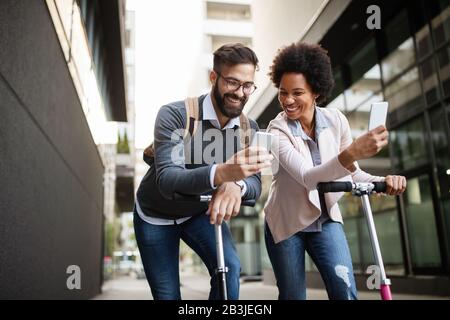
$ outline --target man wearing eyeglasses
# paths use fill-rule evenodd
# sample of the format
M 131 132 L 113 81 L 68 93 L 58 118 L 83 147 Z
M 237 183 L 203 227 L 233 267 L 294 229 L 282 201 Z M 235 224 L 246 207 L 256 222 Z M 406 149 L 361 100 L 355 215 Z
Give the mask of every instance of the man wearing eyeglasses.
M 209 299 L 220 299 L 215 271 L 216 267 L 216 254 L 214 224 L 226 221 L 238 214 L 242 200 L 258 199 L 261 193 L 260 171 L 269 166 L 273 158 L 265 149 L 254 147 L 243 149 L 239 142 L 240 115 L 251 94 L 255 91 L 254 77 L 258 64 L 258 59 L 251 49 L 240 44 L 231 44 L 223 46 L 214 52 L 214 67 L 210 74 L 210 79 L 212 87 L 209 93 L 198 98 L 199 116 L 198 128 L 190 139 L 185 139 L 182 134 L 186 128 L 186 107 L 183 101 L 167 104 L 159 110 L 155 125 L 154 161 L 141 183 L 138 190 L 134 213 L 134 224 L 137 241 L 146 274 L 154 299 L 181 300 L 179 272 L 179 247 L 181 239 L 197 253 L 205 264 L 211 276 L 211 287 Z M 227 279 L 228 299 L 239 299 L 239 286 L 240 262 L 227 225 L 222 223 L 225 264 L 228 268 Z M 175 193 L 191 195 L 213 194 L 210 204 L 182 202 L 170 200 Z M 259 128 L 254 120 L 250 120 L 250 127 L 254 133 Z

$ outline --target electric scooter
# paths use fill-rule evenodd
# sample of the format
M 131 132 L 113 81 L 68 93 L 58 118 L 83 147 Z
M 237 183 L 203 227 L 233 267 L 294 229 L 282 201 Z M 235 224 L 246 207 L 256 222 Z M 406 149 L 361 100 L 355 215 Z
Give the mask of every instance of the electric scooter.
M 379 268 L 381 280 L 380 285 L 380 294 L 382 300 L 392 300 L 392 297 L 390 289 L 391 282 L 386 275 L 374 221 L 370 204 L 369 197 L 372 193 L 382 193 L 386 191 L 386 183 L 384 182 L 363 183 L 341 182 L 325 182 L 323 183 L 319 183 L 317 187 L 322 204 L 324 201 L 324 194 L 331 192 L 352 192 L 353 195 L 361 198 L 362 206 L 367 222 L 371 244 L 376 263 Z
M 224 255 L 223 243 L 222 232 L 221 224 L 215 223 L 215 235 L 217 262 L 216 274 L 217 274 L 219 290 L 220 298 L 222 300 L 228 300 L 226 281 L 226 276 L 228 269 L 225 264 Z M 181 201 L 211 202 L 212 195 L 203 195 L 195 196 L 187 195 L 175 194 L 172 200 Z M 241 206 L 245 206 L 254 207 L 256 202 L 255 200 L 245 200 L 247 201 L 242 201 Z

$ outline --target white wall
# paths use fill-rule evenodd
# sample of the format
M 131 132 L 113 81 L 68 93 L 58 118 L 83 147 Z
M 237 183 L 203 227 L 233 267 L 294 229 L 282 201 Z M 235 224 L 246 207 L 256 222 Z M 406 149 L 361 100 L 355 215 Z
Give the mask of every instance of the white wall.
M 135 102 L 136 118 L 136 139 L 135 144 L 137 149 L 145 148 L 153 139 L 153 131 L 155 118 L 159 109 L 163 104 L 183 99 L 188 95 L 191 81 L 203 75 L 198 66 L 200 62 L 198 58 L 203 50 L 203 34 L 204 4 L 203 0 L 177 0 L 155 1 L 127 0 L 127 8 L 136 12 L 135 20 L 136 24 L 136 54 L 135 58 L 136 66 L 136 98 Z
M 264 91 L 266 87 L 271 86 L 270 81 L 268 76 L 269 68 L 278 49 L 282 46 L 287 45 L 299 40 L 308 26 L 315 20 L 315 16 L 329 0 L 254 0 L 252 3 L 252 17 L 254 24 L 254 30 L 253 47 L 260 61 L 260 70 L 257 75 L 257 83 L 258 89 L 252 97 L 245 111 L 248 113 L 252 109 L 253 105 Z

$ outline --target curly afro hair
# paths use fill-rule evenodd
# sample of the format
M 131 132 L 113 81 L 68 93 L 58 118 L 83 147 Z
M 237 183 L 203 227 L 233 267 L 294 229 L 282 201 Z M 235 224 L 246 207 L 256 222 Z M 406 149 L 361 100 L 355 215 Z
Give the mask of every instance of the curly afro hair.
M 330 59 L 326 50 L 319 45 L 303 43 L 293 43 L 291 45 L 281 48 L 276 55 L 270 68 L 271 72 L 269 74 L 271 80 L 277 88 L 279 88 L 282 76 L 286 73 L 302 73 L 314 93 L 319 95 L 316 102 L 319 104 L 325 103 L 334 86 L 334 81 L 332 72 Z

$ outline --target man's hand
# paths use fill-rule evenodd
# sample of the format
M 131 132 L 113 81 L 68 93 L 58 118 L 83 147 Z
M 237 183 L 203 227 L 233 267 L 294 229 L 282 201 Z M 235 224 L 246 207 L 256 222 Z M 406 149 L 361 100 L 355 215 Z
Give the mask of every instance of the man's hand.
M 221 224 L 223 220 L 228 221 L 232 216 L 236 216 L 239 212 L 241 203 L 241 188 L 233 182 L 227 182 L 220 185 L 214 194 L 211 201 L 210 201 L 207 213 L 210 215 L 210 223 L 213 224 L 217 223 Z
M 235 154 L 223 164 L 219 164 L 217 167 L 214 178 L 214 185 L 219 186 L 226 182 L 230 182 L 242 180 L 248 177 L 258 173 L 263 169 L 271 166 L 271 164 L 273 157 L 267 150 L 261 147 L 250 147 L 240 151 Z

